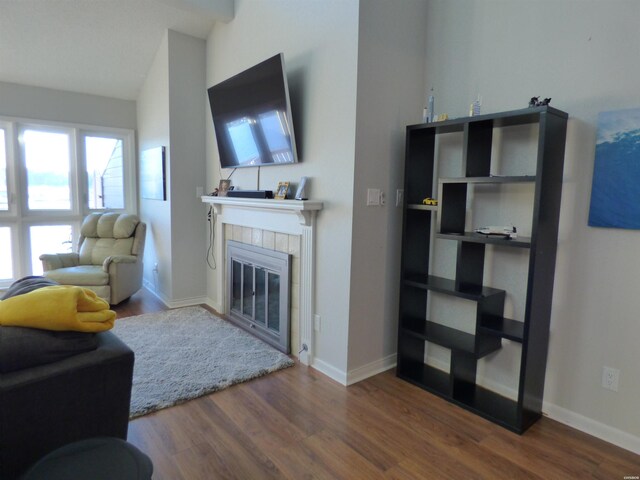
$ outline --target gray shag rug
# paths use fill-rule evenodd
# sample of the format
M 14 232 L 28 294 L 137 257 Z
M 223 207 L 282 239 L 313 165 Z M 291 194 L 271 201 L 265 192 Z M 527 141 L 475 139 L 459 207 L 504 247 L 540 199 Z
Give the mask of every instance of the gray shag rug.
M 287 356 L 241 329 L 200 307 L 186 307 L 171 310 L 124 318 L 116 320 L 113 332 L 135 352 L 135 358 L 130 418 L 135 418 L 160 409 L 166 408 L 293 365 L 293 361 Z

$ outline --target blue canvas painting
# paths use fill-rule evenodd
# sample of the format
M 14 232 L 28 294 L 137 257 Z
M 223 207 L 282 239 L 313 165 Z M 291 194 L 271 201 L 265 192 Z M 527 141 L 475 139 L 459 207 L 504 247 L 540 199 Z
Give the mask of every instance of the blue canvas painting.
M 589 226 L 634 229 L 640 229 L 640 108 L 599 113 L 589 220 Z

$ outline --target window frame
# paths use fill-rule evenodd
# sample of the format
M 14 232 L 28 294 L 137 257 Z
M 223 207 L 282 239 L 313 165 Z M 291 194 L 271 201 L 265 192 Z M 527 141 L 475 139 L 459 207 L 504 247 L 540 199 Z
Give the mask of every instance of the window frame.
M 5 144 L 7 163 L 7 190 L 9 207 L 7 211 L 0 211 L 0 227 L 10 227 L 13 278 L 9 280 L 0 280 L 0 289 L 5 288 L 18 278 L 32 274 L 30 227 L 35 226 L 72 225 L 72 247 L 77 247 L 81 222 L 85 216 L 93 212 L 116 212 L 137 214 L 138 205 L 137 190 L 137 164 L 135 138 L 135 131 L 130 129 L 106 127 L 0 116 L 0 129 L 5 130 Z M 69 173 L 71 209 L 67 210 L 53 210 L 29 209 L 26 162 L 23 135 L 29 129 L 59 133 L 67 133 L 69 137 L 70 168 Z M 124 209 L 90 209 L 88 202 L 88 181 L 86 169 L 85 139 L 88 136 L 115 138 L 123 141 L 123 179 Z

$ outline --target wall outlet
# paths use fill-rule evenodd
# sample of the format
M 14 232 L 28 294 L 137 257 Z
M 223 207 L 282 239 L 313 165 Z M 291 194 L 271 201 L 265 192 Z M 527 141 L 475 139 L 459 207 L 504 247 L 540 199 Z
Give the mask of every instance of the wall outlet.
M 153 272 L 158 272 L 158 263 L 156 262 L 154 263 Z
M 617 392 L 618 390 L 620 371 L 617 369 L 605 366 L 604 365 L 602 375 L 602 387 Z
M 404 190 L 402 189 L 397 189 L 396 192 L 396 207 L 402 207 L 404 199 Z
M 321 331 L 321 316 L 317 314 L 314 314 L 314 331 L 319 332 Z

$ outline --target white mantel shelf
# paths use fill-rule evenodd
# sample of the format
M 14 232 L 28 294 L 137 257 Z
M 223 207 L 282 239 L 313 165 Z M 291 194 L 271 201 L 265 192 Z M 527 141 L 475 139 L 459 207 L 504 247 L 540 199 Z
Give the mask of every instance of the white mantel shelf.
M 222 213 L 222 207 L 227 206 L 251 209 L 270 210 L 284 212 L 295 213 L 299 218 L 301 225 L 309 225 L 311 221 L 311 212 L 316 212 L 323 208 L 323 202 L 304 200 L 285 200 L 265 199 L 211 196 L 202 196 L 202 201 L 213 205 L 217 215 Z
M 223 240 L 217 242 L 214 248 L 217 258 L 224 258 L 224 224 L 228 224 L 273 231 L 300 236 L 300 300 L 299 313 L 300 319 L 299 344 L 306 346 L 306 350 L 300 352 L 298 356 L 300 361 L 308 365 L 312 363 L 314 351 L 314 332 L 313 327 L 315 268 L 315 231 L 316 215 L 323 207 L 323 202 L 306 200 L 302 201 L 210 196 L 201 196 L 202 202 L 212 206 L 214 212 L 215 238 Z M 214 309 L 227 313 L 227 302 L 224 298 L 223 286 L 226 278 L 224 269 L 215 269 L 216 284 L 214 288 L 216 295 Z

